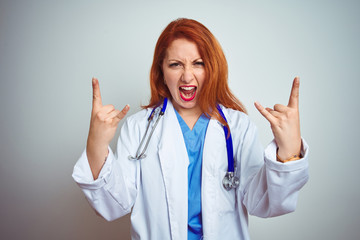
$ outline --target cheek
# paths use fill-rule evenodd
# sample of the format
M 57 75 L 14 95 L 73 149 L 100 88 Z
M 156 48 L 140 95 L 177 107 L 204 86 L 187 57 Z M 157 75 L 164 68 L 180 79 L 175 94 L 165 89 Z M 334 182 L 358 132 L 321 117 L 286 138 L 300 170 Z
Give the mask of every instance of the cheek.
M 165 84 L 171 93 L 175 91 L 176 91 L 177 86 L 175 81 L 173 81 L 173 79 L 171 77 L 164 75 L 164 78 L 167 80 L 164 80 Z
M 178 77 L 176 73 L 174 72 L 164 72 L 164 76 L 165 82 L 168 87 L 169 88 L 176 87 L 178 82 Z
M 168 85 L 168 87 L 170 91 L 171 92 L 175 93 L 178 89 L 177 85 L 173 82 L 169 82 Z
M 206 76 L 205 72 L 200 72 L 202 73 L 198 74 L 198 78 L 197 76 L 199 86 L 202 87 L 205 82 Z

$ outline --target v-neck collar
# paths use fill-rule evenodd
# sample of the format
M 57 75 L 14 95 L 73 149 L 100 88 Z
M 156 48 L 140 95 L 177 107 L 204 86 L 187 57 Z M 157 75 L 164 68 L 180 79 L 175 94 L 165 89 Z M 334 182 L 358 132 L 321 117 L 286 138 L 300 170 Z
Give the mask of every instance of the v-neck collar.
M 174 110 L 176 114 L 178 120 L 183 134 L 192 133 L 193 133 L 197 132 L 198 128 L 202 125 L 207 125 L 204 123 L 206 123 L 211 119 L 209 119 L 203 114 L 200 115 L 193 127 L 193 129 L 190 129 L 189 127 L 174 107 Z

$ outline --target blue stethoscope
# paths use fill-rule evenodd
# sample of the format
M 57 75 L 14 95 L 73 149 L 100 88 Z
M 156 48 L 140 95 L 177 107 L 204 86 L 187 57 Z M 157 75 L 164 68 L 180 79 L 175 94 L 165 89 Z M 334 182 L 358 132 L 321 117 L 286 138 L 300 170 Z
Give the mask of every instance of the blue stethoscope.
M 239 184 L 239 178 L 235 176 L 234 170 L 235 166 L 233 155 L 233 150 L 232 139 L 231 134 L 226 126 L 223 126 L 226 143 L 227 149 L 228 166 L 228 170 L 223 179 L 222 184 L 223 182 L 223 187 L 227 190 L 235 189 Z M 148 118 L 148 122 L 146 130 L 144 135 L 137 150 L 135 158 L 130 155 L 129 154 L 128 159 L 133 160 L 139 160 L 147 157 L 145 153 L 153 133 L 158 123 L 163 116 L 167 107 L 167 103 L 168 99 L 165 98 L 159 114 L 157 119 L 152 128 L 148 138 L 147 139 L 143 148 L 142 148 L 150 126 L 150 124 L 153 119 L 155 115 L 155 110 L 160 108 L 158 106 L 153 108 L 152 112 Z M 220 114 L 227 123 L 227 121 L 224 114 L 219 105 L 216 106 Z

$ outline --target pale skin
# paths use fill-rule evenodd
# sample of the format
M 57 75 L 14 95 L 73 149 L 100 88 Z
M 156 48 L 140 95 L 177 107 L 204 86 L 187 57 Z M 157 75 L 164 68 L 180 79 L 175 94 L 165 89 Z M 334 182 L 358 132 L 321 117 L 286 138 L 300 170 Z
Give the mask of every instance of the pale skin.
M 300 119 L 299 116 L 299 91 L 300 81 L 299 77 L 295 77 L 290 94 L 289 101 L 287 106 L 279 104 L 274 105 L 273 109 L 269 108 L 265 108 L 257 102 L 253 103 L 258 110 L 269 122 L 276 142 L 278 146 L 278 155 L 282 160 L 286 160 L 295 155 L 300 156 L 301 146 Z
M 167 53 L 163 61 L 162 68 L 164 76 L 164 80 L 172 96 L 172 102 L 174 107 L 186 123 L 190 129 L 193 129 L 196 122 L 202 113 L 197 101 L 200 92 L 205 81 L 206 74 L 205 73 L 204 63 L 198 51 L 197 45 L 192 42 L 185 39 L 175 39 L 170 45 L 167 50 Z M 190 100 L 182 98 L 181 87 L 191 87 L 197 90 L 193 93 L 194 98 Z
M 164 74 L 165 82 L 169 88 L 172 96 L 171 100 L 175 108 L 186 122 L 191 130 L 201 114 L 200 108 L 197 104 L 197 95 L 191 100 L 183 101 L 180 95 L 179 90 L 183 85 L 196 87 L 199 92 L 205 80 L 205 71 L 202 64 L 202 60 L 198 52 L 196 45 L 184 39 L 179 39 L 174 41 L 169 47 L 162 66 Z M 94 180 L 97 179 L 99 174 L 108 154 L 108 147 L 115 134 L 118 125 L 128 112 L 130 107 L 127 104 L 121 111 L 116 109 L 113 105 L 103 105 L 102 103 L 98 79 L 92 78 L 93 94 L 93 101 L 89 133 L 87 143 L 86 152 Z M 289 101 L 287 106 L 279 104 L 274 105 L 273 109 L 269 108 L 265 108 L 256 101 L 255 106 L 258 110 L 270 124 L 276 142 L 278 146 L 278 155 L 281 159 L 285 160 L 295 155 L 299 156 L 301 148 L 300 119 L 299 121 L 299 77 L 295 77 L 292 87 Z
M 91 118 L 86 150 L 87 156 L 92 173 L 94 179 L 97 179 L 101 169 L 103 165 L 108 154 L 108 147 L 115 134 L 118 124 L 123 117 L 126 115 L 130 108 L 127 104 L 121 111 L 116 109 L 113 105 L 103 105 L 101 97 L 99 83 L 97 78 L 92 78 L 93 97 Z

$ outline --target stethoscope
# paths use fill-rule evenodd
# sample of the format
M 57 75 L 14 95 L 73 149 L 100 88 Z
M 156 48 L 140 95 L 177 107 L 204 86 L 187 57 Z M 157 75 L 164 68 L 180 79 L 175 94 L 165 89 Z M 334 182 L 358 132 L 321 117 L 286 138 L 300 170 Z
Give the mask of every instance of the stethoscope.
M 149 128 L 151 122 L 154 117 L 155 110 L 158 109 L 158 106 L 153 108 L 149 117 L 148 118 L 148 122 L 146 130 L 144 135 L 137 150 L 135 158 L 130 155 L 128 157 L 129 160 L 138 160 L 142 159 L 146 157 L 146 155 L 145 153 L 151 138 L 154 131 L 157 125 L 161 118 L 164 114 L 167 106 L 167 102 L 168 100 L 169 99 L 165 98 L 163 104 L 163 105 L 156 121 L 152 129 L 148 138 L 142 151 L 141 152 L 141 148 L 147 135 Z
M 233 149 L 231 133 L 226 126 L 223 125 L 224 133 L 226 142 L 227 150 L 228 166 L 228 170 L 223 179 L 222 183 L 224 188 L 229 191 L 229 190 L 234 189 L 239 186 L 239 178 L 235 176 L 234 169 L 236 164 L 233 157 Z M 159 109 L 159 106 L 153 108 L 149 117 L 148 118 L 148 122 L 147 127 L 145 133 L 142 138 L 139 146 L 134 157 L 130 155 L 128 157 L 129 160 L 139 160 L 147 157 L 145 153 L 149 144 L 150 140 L 157 125 L 160 120 L 163 116 L 167 107 L 167 103 L 168 99 L 165 98 L 159 114 L 154 125 L 151 130 L 143 148 L 142 147 L 149 130 L 150 124 L 154 117 L 156 110 Z M 227 121 L 224 114 L 219 105 L 216 106 L 220 114 L 227 123 Z

